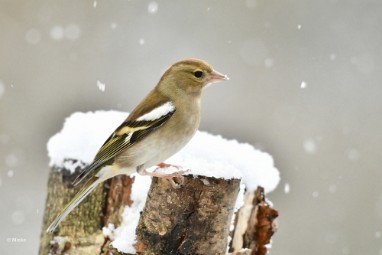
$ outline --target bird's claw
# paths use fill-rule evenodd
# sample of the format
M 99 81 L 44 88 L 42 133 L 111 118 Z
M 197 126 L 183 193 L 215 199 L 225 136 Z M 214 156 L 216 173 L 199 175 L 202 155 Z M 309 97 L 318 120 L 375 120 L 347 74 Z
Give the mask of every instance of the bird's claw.
M 177 177 L 172 177 L 168 179 L 168 180 L 173 188 L 175 189 L 179 189 L 184 183 L 184 176 L 179 176 Z M 178 179 L 179 181 L 179 183 L 175 182 L 174 178 L 175 179 Z
M 190 171 L 189 169 L 185 170 L 181 170 L 171 173 L 161 173 L 157 172 L 158 169 L 163 168 L 170 167 L 174 167 L 178 169 L 180 168 L 179 166 L 171 165 L 163 163 L 159 164 L 158 163 L 158 168 L 156 168 L 153 172 L 149 172 L 145 170 L 144 173 L 146 175 L 167 179 L 170 183 L 173 188 L 176 189 L 180 188 L 184 183 L 184 178 L 183 174 L 184 174 Z M 175 178 L 176 180 L 176 181 L 174 180 Z

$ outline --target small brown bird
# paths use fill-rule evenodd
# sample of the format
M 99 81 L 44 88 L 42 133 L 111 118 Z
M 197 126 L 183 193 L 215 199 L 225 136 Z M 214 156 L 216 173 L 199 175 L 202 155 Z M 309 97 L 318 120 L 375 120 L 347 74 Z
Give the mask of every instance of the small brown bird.
M 194 135 L 199 126 L 201 108 L 200 104 L 202 91 L 209 84 L 229 79 L 228 77 L 216 71 L 206 62 L 198 59 L 187 59 L 173 64 L 163 75 L 155 87 L 138 105 L 121 125 L 115 130 L 98 151 L 92 163 L 84 169 L 74 182 L 75 186 L 86 179 L 84 186 L 46 230 L 51 233 L 65 217 L 101 182 L 120 174 L 130 174 L 136 171 L 140 174 L 155 176 L 168 179 L 181 176 L 182 171 L 171 174 L 166 174 L 154 172 L 147 172 L 146 168 L 159 164 L 183 148 Z

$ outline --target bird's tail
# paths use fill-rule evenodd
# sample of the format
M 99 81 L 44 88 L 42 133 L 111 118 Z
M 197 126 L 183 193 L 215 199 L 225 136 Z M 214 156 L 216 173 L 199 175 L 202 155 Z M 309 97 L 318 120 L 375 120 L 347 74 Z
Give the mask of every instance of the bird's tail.
M 68 203 L 59 216 L 56 217 L 56 218 L 51 224 L 46 231 L 52 233 L 55 229 L 66 216 L 82 201 L 85 197 L 89 195 L 90 192 L 96 188 L 99 183 L 103 181 L 103 178 L 98 178 L 94 176 L 85 183 L 83 188 L 78 192 L 72 200 Z

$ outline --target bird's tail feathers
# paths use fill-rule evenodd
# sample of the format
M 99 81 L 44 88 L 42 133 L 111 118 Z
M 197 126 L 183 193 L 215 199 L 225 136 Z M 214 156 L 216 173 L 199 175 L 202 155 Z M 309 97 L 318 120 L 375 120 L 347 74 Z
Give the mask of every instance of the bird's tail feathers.
M 93 171 L 102 165 L 102 162 L 93 162 L 93 163 L 84 168 L 81 172 L 75 179 L 72 183 L 75 186 L 79 184 L 81 182 Z

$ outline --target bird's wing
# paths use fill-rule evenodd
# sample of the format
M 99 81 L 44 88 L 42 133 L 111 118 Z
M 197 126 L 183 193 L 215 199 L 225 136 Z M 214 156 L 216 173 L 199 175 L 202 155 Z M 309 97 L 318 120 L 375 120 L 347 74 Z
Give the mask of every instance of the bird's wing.
M 176 110 L 171 101 L 167 102 L 154 108 L 150 111 L 133 120 L 128 119 L 122 123 L 106 141 L 102 146 L 96 155 L 92 163 L 83 170 L 76 178 L 73 182 L 73 185 L 76 185 L 82 181 L 92 172 L 94 172 L 104 166 L 112 163 L 115 157 L 141 140 L 160 127 L 169 120 Z

